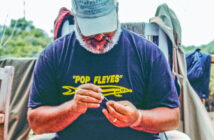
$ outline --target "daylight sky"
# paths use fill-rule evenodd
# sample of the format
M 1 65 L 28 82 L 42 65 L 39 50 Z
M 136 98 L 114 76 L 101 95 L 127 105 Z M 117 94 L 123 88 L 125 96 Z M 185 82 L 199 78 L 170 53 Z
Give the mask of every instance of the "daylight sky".
M 170 8 L 175 12 L 181 24 L 182 30 L 182 44 L 186 46 L 193 45 L 199 45 L 206 44 L 213 40 L 214 40 L 214 0 L 119 0 L 119 16 L 121 22 L 148 22 L 150 18 L 154 16 L 156 9 L 159 5 L 163 3 L 167 3 Z M 25 0 L 25 15 L 27 20 L 31 20 L 35 26 L 44 30 L 50 35 L 53 36 L 51 32 L 53 29 L 53 24 L 55 19 L 58 14 L 60 8 L 65 7 L 71 10 L 71 0 Z M 0 24 L 5 24 L 9 25 L 11 19 L 17 19 L 24 16 L 24 12 L 23 0 L 0 0 Z

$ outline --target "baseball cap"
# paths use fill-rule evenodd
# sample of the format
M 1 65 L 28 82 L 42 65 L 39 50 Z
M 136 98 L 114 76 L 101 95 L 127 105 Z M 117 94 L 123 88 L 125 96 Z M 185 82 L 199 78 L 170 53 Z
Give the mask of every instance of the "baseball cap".
M 115 31 L 117 28 L 117 12 L 116 7 L 115 0 L 72 0 L 72 7 L 73 7 L 72 11 L 76 18 L 78 26 L 79 26 L 81 32 L 84 36 L 88 36 L 97 34 L 102 33 Z

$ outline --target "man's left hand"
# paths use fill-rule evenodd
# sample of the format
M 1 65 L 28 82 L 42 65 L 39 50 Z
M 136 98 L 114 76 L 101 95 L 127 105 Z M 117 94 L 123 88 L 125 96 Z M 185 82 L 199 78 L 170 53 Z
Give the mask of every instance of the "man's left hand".
M 114 125 L 118 127 L 128 127 L 135 123 L 138 119 L 140 117 L 139 112 L 135 106 L 131 103 L 128 101 L 110 101 L 106 103 L 106 104 L 108 111 L 105 109 L 102 110 L 102 111 L 108 120 Z

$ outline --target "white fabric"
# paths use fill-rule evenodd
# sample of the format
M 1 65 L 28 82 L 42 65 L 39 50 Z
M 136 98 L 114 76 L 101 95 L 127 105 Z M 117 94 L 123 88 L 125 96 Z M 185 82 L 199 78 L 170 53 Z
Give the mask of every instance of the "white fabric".
M 68 20 L 66 20 L 63 24 L 62 29 L 61 36 L 67 35 L 67 34 L 72 32 L 74 29 L 74 25 L 70 25 Z
M 173 130 L 165 132 L 168 139 L 169 140 L 191 140 L 189 136 L 184 133 L 181 132 L 176 130 Z
M 56 137 L 56 133 L 48 133 L 46 134 L 36 135 L 29 139 L 30 140 L 50 140 Z

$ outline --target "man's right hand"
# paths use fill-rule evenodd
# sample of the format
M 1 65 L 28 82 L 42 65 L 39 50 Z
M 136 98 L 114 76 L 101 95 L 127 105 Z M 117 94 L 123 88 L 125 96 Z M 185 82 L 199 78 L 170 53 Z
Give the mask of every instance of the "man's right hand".
M 88 108 L 96 108 L 100 107 L 100 103 L 102 102 L 103 98 L 101 92 L 101 88 L 93 84 L 82 84 L 84 85 L 80 85 L 76 91 L 76 92 L 72 101 L 72 105 L 75 112 L 78 112 L 82 114 L 86 112 Z
M 58 132 L 62 130 L 72 123 L 74 121 L 82 114 L 86 112 L 88 108 L 98 108 L 103 99 L 101 92 L 101 89 L 97 86 L 93 84 L 85 84 L 80 86 L 79 86 L 75 94 L 73 99 L 58 106 L 42 106 L 34 109 L 30 108 L 28 110 L 28 120 L 31 127 L 34 131 L 34 132 L 38 134 L 47 133 L 53 133 Z

